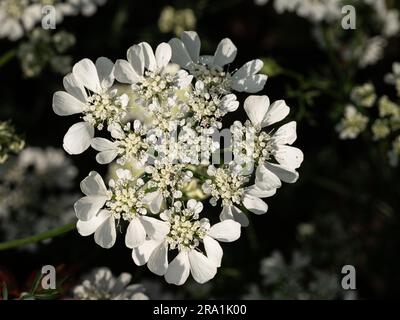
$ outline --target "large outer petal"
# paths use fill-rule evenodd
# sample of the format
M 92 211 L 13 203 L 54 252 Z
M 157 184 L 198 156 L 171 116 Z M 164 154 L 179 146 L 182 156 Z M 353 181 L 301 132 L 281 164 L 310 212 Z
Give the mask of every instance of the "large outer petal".
M 181 285 L 185 283 L 190 273 L 190 264 L 189 259 L 188 252 L 184 251 L 181 251 L 172 261 L 169 265 L 167 269 L 167 271 L 165 275 L 165 279 L 168 283 L 177 285 Z
M 239 223 L 243 227 L 247 227 L 249 224 L 249 220 L 246 215 L 241 210 L 236 207 L 232 205 L 233 206 L 224 206 L 220 214 L 220 220 L 223 221 L 229 220 L 233 220 Z
M 79 234 L 83 236 L 88 236 L 94 233 L 101 224 L 108 218 L 109 218 L 109 212 L 106 210 L 101 210 L 97 215 L 90 220 L 88 221 L 84 221 L 78 220 L 77 225 L 77 229 Z
M 87 88 L 92 91 L 96 93 L 100 93 L 102 89 L 95 64 L 89 59 L 86 58 L 81 60 L 73 66 L 73 70 L 72 72 L 75 78 L 80 82 Z
M 171 61 L 179 65 L 183 68 L 189 69 L 192 64 L 193 66 L 193 61 L 188 52 L 184 44 L 181 40 L 177 38 L 173 38 L 168 42 L 172 49 L 172 54 Z
M 146 264 L 155 248 L 160 244 L 160 242 L 152 240 L 147 240 L 140 246 L 132 249 L 132 257 L 136 265 L 140 266 Z
M 273 124 L 282 120 L 289 114 L 290 110 L 290 109 L 286 104 L 284 100 L 278 100 L 271 104 L 269 108 L 262 121 L 262 127 L 265 127 Z
M 195 281 L 202 284 L 210 280 L 215 276 L 217 272 L 217 268 L 214 263 L 203 254 L 195 250 L 191 250 L 189 253 L 190 269 L 192 275 Z
M 303 152 L 299 149 L 295 147 L 284 145 L 279 145 L 275 151 L 274 154 L 275 159 L 282 165 L 289 168 L 295 169 L 299 168 L 304 158 Z
M 295 120 L 290 122 L 283 125 L 273 134 L 272 139 L 273 143 L 280 145 L 288 144 L 290 145 L 295 142 L 297 138 L 296 129 L 296 125 L 297 127 Z
M 103 196 L 99 195 L 100 196 L 86 196 L 80 199 L 74 204 L 74 208 L 76 215 L 79 220 L 86 221 L 91 220 L 99 211 L 104 205 L 108 198 L 107 196 Z
M 208 258 L 213 262 L 216 267 L 220 267 L 223 254 L 223 251 L 220 245 L 216 240 L 209 236 L 204 236 L 203 241 L 206 253 Z M 239 227 L 240 229 L 240 224 Z
M 226 242 L 231 242 L 236 240 L 239 239 L 241 232 L 241 227 L 239 223 L 233 220 L 225 220 L 216 224 L 211 227 L 208 233 L 209 236 L 219 241 Z
M 226 39 L 221 40 L 217 47 L 216 52 L 215 50 L 213 62 L 216 66 L 218 66 L 222 67 L 234 61 L 235 58 L 237 53 L 237 48 L 229 38 L 224 38 Z
M 261 124 L 264 118 L 268 111 L 270 103 L 268 96 L 265 95 L 261 96 L 252 95 L 248 97 L 247 97 L 244 103 L 244 108 L 249 118 L 253 125 L 257 126 L 261 126 Z
M 121 59 L 120 59 L 116 61 L 114 68 L 114 75 L 117 80 L 122 83 L 126 83 L 131 84 L 138 82 L 141 78 L 133 68 L 129 62 L 125 60 Z
M 299 176 L 298 172 L 291 168 L 286 167 L 282 165 L 270 163 L 266 162 L 264 165 L 266 169 L 267 169 L 277 176 L 281 180 L 287 183 L 293 183 L 297 181 Z
M 90 195 L 107 195 L 107 189 L 102 178 L 97 172 L 93 171 L 91 171 L 87 177 L 81 181 L 80 186 L 81 189 L 84 194 L 89 196 Z
M 145 230 L 147 235 L 151 238 L 155 240 L 161 240 L 165 238 L 168 233 L 170 229 L 169 225 L 167 222 L 150 217 L 145 216 L 141 216 L 140 219 Z
M 247 194 L 245 194 L 243 201 L 243 205 L 249 210 L 253 213 L 257 214 L 258 215 L 266 213 L 268 209 L 268 205 L 262 200 L 257 197 Z
M 169 44 L 162 42 L 164 43 L 159 44 L 156 49 L 155 56 L 157 64 L 157 67 L 160 69 L 164 68 L 169 62 L 171 60 L 172 52 L 171 47 Z
M 86 91 L 81 82 L 80 82 L 76 79 L 72 73 L 68 73 L 63 79 L 63 85 L 66 91 L 73 96 L 79 100 L 84 103 L 86 103 L 88 97 Z
M 146 233 L 144 228 L 139 218 L 133 218 L 130 222 L 126 231 L 125 240 L 125 245 L 129 248 L 133 248 L 141 246 L 145 241 L 146 237 Z
M 96 67 L 101 86 L 103 89 L 107 89 L 111 87 L 113 85 L 114 81 L 114 76 L 113 72 L 114 66 L 113 62 L 109 59 L 105 57 L 99 57 L 96 61 L 95 65 Z
M 54 93 L 52 103 L 53 111 L 58 115 L 62 116 L 66 116 L 75 114 L 80 113 L 84 110 L 85 106 L 86 105 L 70 94 L 64 91 L 58 91 Z
M 96 231 L 94 236 L 95 240 L 96 243 L 102 247 L 107 249 L 112 247 L 114 244 L 116 240 L 116 234 L 115 221 L 114 217 L 110 216 L 102 223 Z
M 186 31 L 182 33 L 181 37 L 183 44 L 184 42 L 185 47 L 191 58 L 196 63 L 199 59 L 201 44 L 200 39 L 198 35 L 195 31 Z
M 168 245 L 166 242 L 162 242 L 159 246 L 155 248 L 150 257 L 147 264 L 149 270 L 156 274 L 161 276 L 165 274 L 167 272 L 168 264 Z
M 94 129 L 92 125 L 86 122 L 80 122 L 71 126 L 65 135 L 63 141 L 63 149 L 70 154 L 79 154 L 83 152 L 88 149 L 94 136 Z

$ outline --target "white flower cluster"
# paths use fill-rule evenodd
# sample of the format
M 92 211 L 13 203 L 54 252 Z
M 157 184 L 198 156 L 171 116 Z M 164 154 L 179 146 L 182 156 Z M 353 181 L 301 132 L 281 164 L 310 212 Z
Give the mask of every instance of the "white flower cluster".
M 81 13 L 86 16 L 93 15 L 96 11 L 98 6 L 105 4 L 107 0 L 2 0 L 0 3 L 0 38 L 7 38 L 12 41 L 18 40 L 27 32 L 31 31 L 35 25 L 39 23 L 44 16 L 42 10 L 44 7 L 49 5 L 54 7 L 56 16 L 56 23 L 62 22 L 62 21 L 65 16 L 77 15 L 77 14 Z
M 121 273 L 117 279 L 107 267 L 102 267 L 92 270 L 89 275 L 84 276 L 81 284 L 73 288 L 73 298 L 81 300 L 149 300 L 148 296 L 144 293 L 146 288 L 139 284 L 130 284 L 132 277 L 130 273 Z
M 56 114 L 63 116 L 81 113 L 81 120 L 70 128 L 64 138 L 64 149 L 71 154 L 80 154 L 91 146 L 99 152 L 96 157 L 98 163 L 105 164 L 116 162 L 119 166 L 107 187 L 99 174 L 93 171 L 81 182 L 81 190 L 86 195 L 74 204 L 75 211 L 79 220 L 76 227 L 82 236 L 94 235 L 96 243 L 105 248 L 113 247 L 117 234 L 116 226 L 125 233 L 125 245 L 132 250 L 132 258 L 137 265 L 147 265 L 152 272 L 165 278 L 168 283 L 183 285 L 190 274 L 200 284 L 213 278 L 221 264 L 223 252 L 219 242 L 232 242 L 240 237 L 241 227 L 249 224 L 247 213 L 264 214 L 268 207 L 261 198 L 272 196 L 281 185 L 281 181 L 292 183 L 298 179 L 297 169 L 303 160 L 303 153 L 291 145 L 296 139 L 296 122 L 289 122 L 275 131 L 271 128 L 266 131 L 262 130 L 282 120 L 289 114 L 289 108 L 282 99 L 271 104 L 267 96 L 250 95 L 244 102 L 244 109 L 250 119 L 243 124 L 237 122 L 227 131 L 229 146 L 222 150 L 219 141 L 223 115 L 240 108 L 234 91 L 257 93 L 263 88 L 268 76 L 258 74 L 264 64 L 259 60 L 252 60 L 236 70 L 227 67 L 234 61 L 237 50 L 230 39 L 222 39 L 213 55 L 200 55 L 200 40 L 196 32 L 184 32 L 181 37 L 159 45 L 155 51 L 145 42 L 134 45 L 127 51 L 127 60 L 118 60 L 114 63 L 103 56 L 94 63 L 88 59 L 81 60 L 64 79 L 65 91 L 55 92 L 53 99 L 53 108 Z M 216 216 L 204 217 L 202 202 L 197 201 L 209 197 L 212 206 L 221 205 L 220 222 L 214 223 Z M 220 153 L 230 151 L 231 159 L 221 161 Z M 110 135 L 109 139 L 94 136 L 96 130 Z
M 391 139 L 392 149 L 388 152 L 389 164 L 397 167 L 400 155 L 400 138 L 399 134 L 400 124 L 400 101 L 392 101 L 389 97 L 385 95 L 378 97 L 375 87 L 372 83 L 368 82 L 362 85 L 356 86 L 352 91 L 350 97 L 354 105 L 350 105 L 346 106 L 343 117 L 336 127 L 341 139 L 354 139 L 358 137 L 360 133 L 366 130 L 369 122 L 371 123 L 372 140 L 377 141 Z M 397 94 L 397 98 L 400 99 L 400 63 L 394 61 L 392 69 L 392 73 L 387 74 L 384 79 L 387 83 L 396 87 Z

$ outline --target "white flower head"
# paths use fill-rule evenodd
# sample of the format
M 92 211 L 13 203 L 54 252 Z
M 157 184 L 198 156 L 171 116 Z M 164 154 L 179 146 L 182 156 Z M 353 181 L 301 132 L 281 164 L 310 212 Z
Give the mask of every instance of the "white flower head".
M 162 213 L 161 218 L 167 222 L 170 229 L 167 235 L 161 241 L 148 240 L 141 246 L 133 249 L 132 254 L 134 262 L 138 265 L 143 265 L 147 263 L 148 268 L 154 273 L 160 275 L 164 275 L 167 282 L 177 285 L 181 285 L 185 283 L 190 273 L 198 283 L 205 283 L 214 277 L 221 262 L 223 251 L 218 241 L 227 242 L 231 242 L 237 240 L 240 236 L 240 224 L 232 220 L 221 222 L 214 225 L 210 226 L 208 219 L 199 219 L 199 214 L 203 208 L 202 204 L 192 199 L 187 202 L 186 208 L 183 208 L 180 202 L 176 203 L 173 208 Z M 179 250 L 176 256 L 170 263 L 168 260 L 168 252 L 172 250 Z M 200 244 L 203 244 L 206 255 L 200 251 Z
M 263 62 L 258 59 L 249 61 L 236 71 L 232 73 L 224 70 L 224 67 L 233 62 L 237 53 L 237 49 L 230 39 L 226 38 L 219 43 L 213 56 L 200 55 L 201 42 L 196 32 L 192 31 L 186 31 L 181 34 L 181 39 L 174 38 L 168 42 L 172 48 L 172 61 L 178 64 L 183 68 L 188 70 L 197 80 L 201 80 L 207 88 L 212 88 L 218 93 L 228 93 L 232 91 L 255 93 L 263 89 L 268 76 L 257 73 L 263 68 Z
M 128 102 L 128 96 L 124 94 L 119 95 L 117 89 L 112 89 L 114 78 L 113 72 L 114 64 L 107 58 L 102 57 L 97 59 L 95 65 L 90 59 L 84 59 L 74 65 L 72 73 L 64 77 L 64 87 L 66 91 L 59 91 L 54 94 L 53 99 L 53 109 L 56 114 L 62 116 L 66 116 L 81 113 L 83 121 L 75 124 L 69 129 L 64 137 L 64 149 L 71 154 L 78 154 L 83 152 L 90 146 L 94 133 L 95 128 L 102 130 L 104 125 L 108 125 L 122 121 L 126 114 L 126 109 Z
M 123 83 L 131 84 L 134 92 L 138 94 L 138 100 L 144 102 L 149 105 L 156 99 L 158 104 L 160 104 L 174 94 L 176 90 L 187 87 L 193 78 L 184 71 L 180 69 L 176 74 L 168 72 L 168 66 L 170 62 L 172 53 L 170 45 L 166 43 L 161 43 L 156 49 L 155 54 L 149 43 L 143 42 L 129 48 L 127 52 L 127 60 L 117 60 L 115 70 L 115 75 L 117 80 Z
M 145 288 L 139 284 L 130 284 L 132 277 L 129 273 L 121 273 L 118 278 L 114 277 L 110 270 L 105 267 L 101 267 L 92 270 L 90 274 L 86 275 L 83 279 L 82 283 L 74 287 L 73 292 L 74 298 L 82 300 L 147 300 L 149 299 L 145 292 Z

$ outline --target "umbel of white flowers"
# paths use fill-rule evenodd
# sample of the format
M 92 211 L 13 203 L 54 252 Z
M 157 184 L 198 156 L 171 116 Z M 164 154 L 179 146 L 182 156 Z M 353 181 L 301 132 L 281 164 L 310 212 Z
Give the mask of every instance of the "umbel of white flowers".
M 234 91 L 253 93 L 262 90 L 268 77 L 258 73 L 264 64 L 257 59 L 248 62 L 234 72 L 230 72 L 237 50 L 230 39 L 222 39 L 213 55 L 200 55 L 200 40 L 196 32 L 184 32 L 180 39 L 174 38 L 168 43 L 161 43 L 154 52 L 150 45 L 144 42 L 131 46 L 127 52 L 127 58 L 113 62 L 103 56 L 95 62 L 85 58 L 74 65 L 72 72 L 64 77 L 64 91 L 55 92 L 53 99 L 53 111 L 60 116 L 80 114 L 80 121 L 69 129 L 64 138 L 64 149 L 71 154 L 82 153 L 91 146 L 99 152 L 95 158 L 100 165 L 114 163 L 112 176 L 107 185 L 99 174 L 93 170 L 81 183 L 81 189 L 85 196 L 75 203 L 78 232 L 83 236 L 94 235 L 95 242 L 104 248 L 112 248 L 117 238 L 116 224 L 122 227 L 126 246 L 132 250 L 133 261 L 138 265 L 146 264 L 151 271 L 165 278 L 168 283 L 183 285 L 191 273 L 195 281 L 203 283 L 213 278 L 221 264 L 223 252 L 220 242 L 231 242 L 240 238 L 241 228 L 249 224 L 248 213 L 263 214 L 269 209 L 262 199 L 274 195 L 283 182 L 294 183 L 298 178 L 297 169 L 303 161 L 303 153 L 297 148 L 291 146 L 296 139 L 296 122 L 289 122 L 274 131 L 271 126 L 283 120 L 291 111 L 282 99 L 271 104 L 266 95 L 250 95 L 244 102 L 244 109 L 250 119 L 243 124 L 237 121 L 229 129 L 231 141 L 229 150 L 233 156 L 233 161 L 211 162 L 212 155 L 223 151 L 213 137 L 222 126 L 222 117 L 240 107 Z M 208 198 L 212 206 L 221 206 L 219 217 L 214 213 L 205 214 L 201 201 Z M 110 138 L 94 137 L 97 131 L 108 133 Z

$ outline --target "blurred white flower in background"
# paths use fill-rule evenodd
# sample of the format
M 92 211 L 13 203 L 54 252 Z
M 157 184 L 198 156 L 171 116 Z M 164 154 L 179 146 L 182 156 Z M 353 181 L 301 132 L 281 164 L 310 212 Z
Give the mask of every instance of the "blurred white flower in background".
M 7 38 L 12 41 L 18 40 L 20 38 L 24 35 L 26 31 L 30 31 L 39 20 L 42 16 L 41 11 L 41 5 L 33 3 L 29 0 L 4 0 L 0 2 L 0 38 Z
M 313 23 L 313 29 L 312 33 L 320 45 L 325 50 L 330 50 L 334 49 L 336 54 L 345 61 L 357 61 L 359 68 L 365 68 L 376 63 L 381 60 L 389 39 L 399 34 L 400 28 L 400 15 L 398 10 L 389 8 L 385 0 L 364 0 L 352 3 L 344 0 L 273 0 L 273 6 L 275 11 L 280 14 L 284 12 L 292 12 L 299 16 L 308 20 Z M 341 24 L 341 20 L 347 13 L 342 13 L 342 8 L 349 4 L 354 6 L 357 14 L 370 11 L 369 15 L 363 20 L 358 16 L 356 16 L 356 31 L 359 35 L 354 35 L 347 41 L 345 32 L 350 31 L 342 29 Z M 267 0 L 255 0 L 256 5 L 263 5 L 267 3 Z M 363 21 L 361 26 L 358 21 Z
M 374 65 L 382 58 L 384 53 L 384 49 L 387 44 L 387 40 L 381 36 L 377 36 L 371 38 L 367 40 L 364 47 L 359 47 L 355 54 L 359 56 L 359 64 L 360 68 L 364 68 L 370 65 Z
M 57 23 L 62 22 L 65 16 L 77 15 L 77 14 L 81 13 L 86 16 L 91 16 L 97 11 L 97 7 L 105 4 L 108 0 L 2 0 L 0 3 L 0 38 L 7 38 L 12 41 L 15 41 L 21 38 L 38 24 L 39 24 L 44 16 L 42 10 L 44 7 L 49 5 L 54 7 L 56 16 L 55 17 Z
M 73 290 L 73 298 L 81 300 L 148 300 L 149 298 L 145 293 L 146 291 L 144 286 L 140 284 L 130 284 L 132 277 L 129 273 L 121 273 L 117 278 L 113 276 L 112 272 L 106 267 L 100 267 L 92 270 L 90 273 L 83 277 L 81 284 L 76 286 Z
M 357 109 L 352 105 L 347 105 L 344 112 L 344 116 L 335 129 L 339 132 L 340 139 L 353 139 L 357 138 L 359 134 L 365 130 L 369 121 L 368 117 L 357 111 Z
M 65 155 L 62 150 L 51 148 L 43 149 L 31 147 L 25 149 L 16 157 L 10 160 L 0 167 L 0 233 L 3 239 L 13 239 L 40 233 L 56 227 L 62 226 L 74 220 L 74 214 L 71 206 L 77 198 L 77 194 L 73 193 L 74 180 L 77 174 L 77 170 L 70 160 Z
M 196 17 L 192 9 L 188 8 L 184 9 L 176 9 L 171 6 L 167 6 L 162 9 L 158 22 L 158 25 L 161 32 L 165 33 L 174 32 L 178 37 L 185 30 L 190 30 L 195 29 L 196 23 Z
M 18 134 L 17 134 L 15 129 L 12 124 L 8 121 L 0 121 L 0 165 L 7 161 L 10 156 L 18 153 L 25 147 L 25 142 L 23 138 Z
M 310 256 L 299 251 L 294 251 L 290 262 L 285 261 L 284 257 L 280 251 L 274 251 L 270 256 L 261 260 L 260 265 L 260 274 L 263 280 L 259 283 L 249 285 L 249 292 L 242 298 L 255 300 L 266 299 L 279 299 L 277 300 L 295 299 L 303 300 L 316 299 L 320 300 L 325 299 L 355 299 L 357 296 L 355 291 L 346 291 L 341 288 L 339 277 L 335 274 L 328 271 L 320 270 L 312 265 Z

